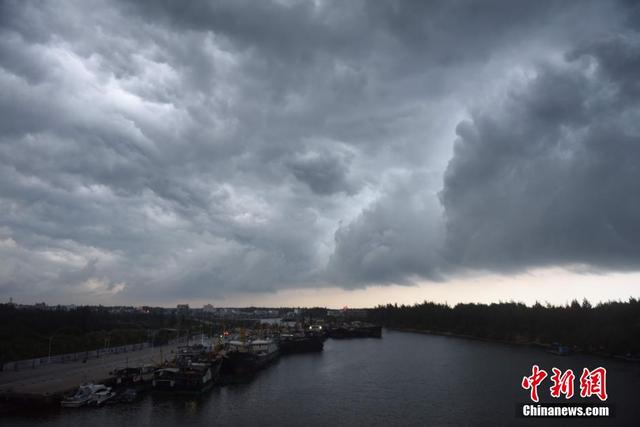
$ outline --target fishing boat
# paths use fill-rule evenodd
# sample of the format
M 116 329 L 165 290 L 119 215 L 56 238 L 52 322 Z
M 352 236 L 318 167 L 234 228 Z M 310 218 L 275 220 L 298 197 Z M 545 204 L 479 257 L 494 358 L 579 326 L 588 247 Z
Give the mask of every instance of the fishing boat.
M 221 363 L 221 359 L 217 359 L 211 362 L 192 362 L 187 365 L 157 369 L 154 374 L 152 385 L 155 391 L 171 392 L 180 394 L 185 393 L 201 393 L 208 390 L 213 386 L 219 375 Z
M 561 356 L 566 356 L 570 354 L 570 348 L 567 346 L 559 344 L 561 343 L 553 342 L 547 351 L 549 353 Z
M 381 338 L 382 334 L 382 326 L 359 322 L 352 322 L 330 328 L 327 333 L 328 337 L 337 339 L 350 338 Z
M 152 381 L 155 368 L 151 364 L 138 367 L 128 367 L 115 369 L 111 374 L 115 377 L 115 384 L 118 386 L 142 386 L 149 385 Z
M 279 349 L 282 354 L 304 353 L 311 352 L 320 352 L 323 350 L 324 338 L 320 336 L 309 334 L 280 334 Z
M 279 354 L 279 348 L 277 342 L 270 338 L 264 339 L 240 341 L 232 341 L 228 342 L 222 367 L 225 374 L 236 376 L 244 376 L 253 374 L 278 358 Z

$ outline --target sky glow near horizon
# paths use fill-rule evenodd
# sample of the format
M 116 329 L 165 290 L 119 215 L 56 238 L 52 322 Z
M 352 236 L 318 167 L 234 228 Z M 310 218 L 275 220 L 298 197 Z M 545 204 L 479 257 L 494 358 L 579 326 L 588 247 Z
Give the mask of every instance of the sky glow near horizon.
M 560 304 L 583 298 L 596 302 L 640 296 L 640 6 L 629 1 L 430 1 L 226 1 L 208 2 L 93 0 L 49 2 L 3 1 L 0 6 L 0 301 L 171 306 L 181 302 L 227 306 L 370 306 L 382 303 L 536 301 Z

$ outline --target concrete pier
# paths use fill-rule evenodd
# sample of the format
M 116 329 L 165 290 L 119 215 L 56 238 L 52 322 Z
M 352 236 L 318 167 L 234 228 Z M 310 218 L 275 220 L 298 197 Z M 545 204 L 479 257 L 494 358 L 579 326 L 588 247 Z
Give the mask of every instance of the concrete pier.
M 17 371 L 0 371 L 0 400 L 17 400 L 25 402 L 31 400 L 35 401 L 56 399 L 67 393 L 76 389 L 80 384 L 88 382 L 102 382 L 109 377 L 109 372 L 119 367 L 132 366 L 139 366 L 147 364 L 157 364 L 172 359 L 175 355 L 177 344 L 173 344 L 124 353 L 107 354 L 97 359 L 90 359 L 85 362 L 79 361 L 47 365 L 36 368 Z

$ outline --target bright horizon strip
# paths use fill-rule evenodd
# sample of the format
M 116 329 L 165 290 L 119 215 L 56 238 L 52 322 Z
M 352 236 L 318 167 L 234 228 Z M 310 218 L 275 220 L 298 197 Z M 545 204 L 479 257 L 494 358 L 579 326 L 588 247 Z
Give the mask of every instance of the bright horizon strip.
M 514 301 L 532 305 L 538 302 L 542 304 L 565 305 L 575 299 L 581 302 L 585 297 L 593 306 L 601 302 L 627 300 L 631 297 L 640 298 L 640 273 L 610 273 L 604 274 L 580 273 L 557 268 L 535 270 L 527 273 L 509 276 L 490 274 L 474 277 L 461 278 L 440 283 L 424 282 L 414 286 L 391 285 L 385 286 L 373 286 L 352 290 L 347 290 L 335 287 L 308 289 L 287 289 L 273 293 L 243 294 L 231 295 L 224 299 L 201 299 L 178 302 L 187 303 L 196 308 L 206 304 L 211 304 L 216 307 L 280 307 L 285 306 L 341 308 L 346 306 L 352 308 L 374 307 L 381 304 L 395 303 L 409 305 L 429 301 L 454 305 L 458 303 L 492 303 Z
M 93 295 L 78 295 L 72 299 L 47 298 L 44 294 L 27 299 L 14 298 L 14 303 L 25 304 L 44 302 L 50 305 L 63 305 L 148 306 L 174 307 L 178 304 L 187 304 L 196 309 L 208 304 L 218 307 L 324 307 L 338 309 L 346 306 L 352 308 L 368 308 L 386 304 L 411 305 L 425 301 L 454 305 L 460 303 L 491 303 L 515 301 L 524 303 L 530 306 L 538 302 L 542 304 L 565 305 L 575 299 L 581 302 L 585 298 L 593 305 L 609 301 L 627 301 L 630 297 L 640 298 L 640 272 L 620 273 L 597 273 L 559 268 L 546 268 L 513 275 L 483 274 L 457 278 L 442 282 L 423 281 L 413 286 L 393 285 L 377 285 L 350 290 L 337 287 L 309 288 L 293 288 L 270 292 L 258 292 L 230 294 L 224 297 L 196 298 L 154 299 L 152 294 L 148 299 L 108 297 L 97 298 Z

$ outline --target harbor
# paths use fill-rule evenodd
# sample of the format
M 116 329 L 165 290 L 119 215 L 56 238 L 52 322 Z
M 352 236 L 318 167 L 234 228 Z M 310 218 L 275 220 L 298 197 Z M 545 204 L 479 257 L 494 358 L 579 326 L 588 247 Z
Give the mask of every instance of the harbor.
M 60 401 L 65 394 L 75 390 L 82 384 L 91 382 L 98 383 L 110 380 L 112 371 L 121 367 L 151 364 L 161 364 L 169 360 L 180 345 L 173 344 L 126 353 L 119 353 L 106 354 L 99 358 L 39 366 L 33 369 L 27 369 L 0 372 L 0 401 L 12 404 L 31 405 L 54 404 Z
M 281 357 L 291 354 L 322 352 L 326 339 L 365 338 L 381 338 L 381 326 L 358 322 L 342 322 L 330 325 L 305 324 L 286 322 L 284 324 L 260 325 L 253 329 L 239 327 L 214 334 L 188 335 L 178 342 L 162 346 L 146 348 L 125 353 L 109 353 L 97 358 L 45 365 L 34 368 L 0 372 L 0 408 L 3 412 L 20 411 L 34 407 L 51 407 L 77 408 L 85 406 L 99 406 L 116 403 L 131 403 L 147 393 L 156 393 L 180 395 L 205 393 L 214 387 L 238 383 L 247 383 L 260 371 L 267 368 Z
M 382 339 L 327 339 L 321 352 L 298 353 L 290 356 L 281 356 L 247 382 L 216 385 L 204 393 L 176 394 L 148 390 L 131 403 L 73 408 L 52 407 L 47 411 L 27 411 L 2 417 L 3 425 L 20 427 L 24 426 L 57 427 L 72 425 L 110 426 L 121 425 L 186 425 L 199 426 L 222 425 L 232 426 L 263 425 L 296 426 L 304 420 L 304 426 L 468 425 L 471 417 L 477 425 L 504 425 L 495 418 L 508 420 L 508 425 L 532 425 L 531 421 L 514 417 L 514 403 L 522 401 L 528 394 L 513 382 L 530 369 L 531 360 L 536 360 L 541 366 L 579 369 L 584 366 L 594 367 L 603 363 L 602 359 L 590 355 L 578 354 L 571 357 L 564 357 L 527 347 L 442 336 L 395 331 L 384 329 Z M 635 391 L 640 374 L 638 365 L 608 359 L 607 363 L 610 399 L 618 411 L 612 420 L 597 419 L 594 425 L 635 425 L 640 414 Z M 566 420 L 558 420 L 557 425 L 566 425 Z

